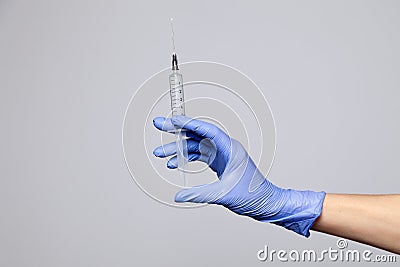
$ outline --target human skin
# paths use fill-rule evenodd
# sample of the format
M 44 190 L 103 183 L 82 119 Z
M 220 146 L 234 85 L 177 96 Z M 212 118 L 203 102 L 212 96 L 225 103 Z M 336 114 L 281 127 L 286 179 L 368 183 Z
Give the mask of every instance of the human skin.
M 349 239 L 380 248 L 395 253 L 400 254 L 400 195 L 373 195 L 339 194 L 326 194 L 321 215 L 314 223 L 312 230 L 337 236 Z

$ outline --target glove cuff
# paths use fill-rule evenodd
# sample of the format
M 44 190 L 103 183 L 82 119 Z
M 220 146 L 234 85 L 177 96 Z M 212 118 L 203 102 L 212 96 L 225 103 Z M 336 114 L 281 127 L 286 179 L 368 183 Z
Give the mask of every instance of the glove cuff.
M 286 228 L 306 237 L 310 237 L 310 230 L 312 226 L 316 220 L 321 214 L 326 192 L 302 191 L 298 191 L 289 189 L 285 191 L 287 198 L 285 202 L 291 205 L 284 205 L 283 209 L 278 213 L 281 215 L 279 219 L 271 222 Z

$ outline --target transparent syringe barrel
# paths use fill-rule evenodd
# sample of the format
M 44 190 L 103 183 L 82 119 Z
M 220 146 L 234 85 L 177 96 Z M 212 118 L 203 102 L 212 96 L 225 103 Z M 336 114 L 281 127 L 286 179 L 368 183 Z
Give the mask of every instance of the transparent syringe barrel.
M 171 106 L 172 116 L 179 115 L 185 115 L 184 91 L 183 88 L 183 80 L 182 75 L 175 70 L 173 70 L 173 73 L 169 76 L 170 92 Z M 175 132 L 176 138 L 177 152 L 178 168 L 180 172 L 180 176 L 183 183 L 183 186 L 187 187 L 185 174 L 184 170 L 187 163 L 188 155 L 186 141 L 186 136 L 185 131 L 177 128 Z
M 183 79 L 181 74 L 174 70 L 172 74 L 169 76 L 170 90 L 171 106 L 172 114 L 173 116 L 178 115 L 185 115 L 184 98 L 183 83 Z

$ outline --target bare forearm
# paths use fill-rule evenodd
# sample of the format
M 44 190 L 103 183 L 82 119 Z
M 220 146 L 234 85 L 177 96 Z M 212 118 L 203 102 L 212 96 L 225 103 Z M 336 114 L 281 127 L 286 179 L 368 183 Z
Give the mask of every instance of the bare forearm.
M 322 213 L 311 229 L 318 231 L 354 240 L 400 254 L 400 195 L 357 195 L 335 194 L 327 194 L 324 201 Z

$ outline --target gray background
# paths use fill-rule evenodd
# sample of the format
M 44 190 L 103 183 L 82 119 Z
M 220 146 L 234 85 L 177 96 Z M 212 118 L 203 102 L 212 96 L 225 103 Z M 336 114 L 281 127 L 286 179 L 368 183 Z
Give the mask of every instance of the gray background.
M 237 216 L 218 206 L 191 210 L 174 209 L 155 202 L 138 189 L 130 177 L 124 162 L 121 145 L 121 128 L 124 111 L 132 94 L 146 78 L 169 64 L 170 46 L 169 16 L 176 20 L 176 41 L 181 61 L 206 60 L 221 62 L 237 68 L 250 76 L 262 89 L 269 101 L 277 124 L 277 154 L 269 178 L 280 186 L 348 193 L 398 193 L 400 134 L 399 120 L 400 50 L 400 2 L 396 1 L 218 1 L 39 1 L 4 1 L 0 2 L 0 99 L 1 117 L 0 160 L 1 164 L 0 199 L 0 266 L 202 266 L 206 265 L 241 266 L 266 265 L 257 261 L 256 252 L 266 245 L 274 249 L 322 249 L 335 246 L 337 238 L 315 233 L 307 240 L 278 227 Z M 350 248 L 364 249 L 369 247 L 350 242 Z M 372 249 L 376 254 L 384 251 Z

